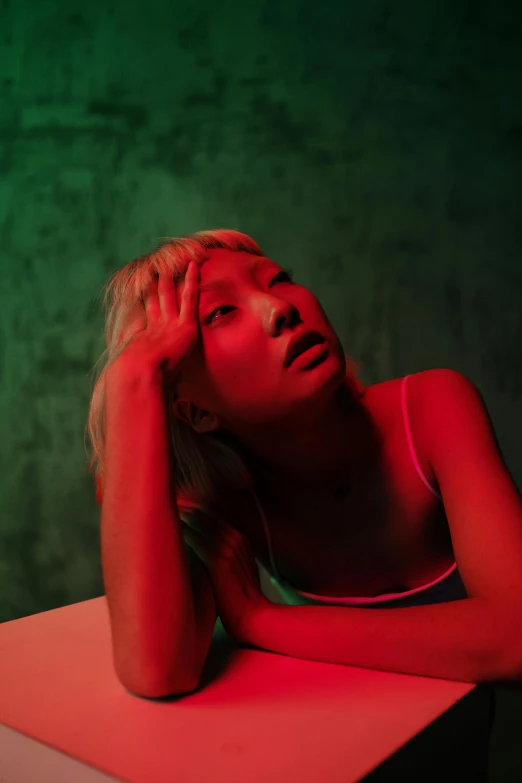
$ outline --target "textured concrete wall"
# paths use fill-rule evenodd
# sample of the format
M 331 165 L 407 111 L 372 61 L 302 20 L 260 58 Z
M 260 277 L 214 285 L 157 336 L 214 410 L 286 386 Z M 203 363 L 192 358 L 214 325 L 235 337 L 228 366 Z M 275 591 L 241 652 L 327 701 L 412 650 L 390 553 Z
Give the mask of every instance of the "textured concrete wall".
M 149 0 L 148 4 L 65 0 L 2 0 L 0 16 L 0 372 L 0 506 L 0 620 L 7 620 L 102 594 L 97 513 L 83 449 L 83 433 L 90 389 L 89 371 L 101 350 L 101 316 L 96 297 L 112 269 L 151 248 L 159 237 L 226 225 L 252 234 L 270 256 L 294 268 L 299 279 L 316 291 L 367 384 L 432 367 L 450 366 L 469 374 L 484 394 L 513 474 L 522 481 L 521 263 L 522 130 L 520 12 L 517 2 L 385 0 L 326 4 L 313 0 L 243 3 L 233 0 Z
M 0 566 L 3 619 L 87 597 L 101 587 L 97 570 L 97 515 L 86 470 L 82 438 L 90 388 L 89 370 L 102 349 L 98 293 L 110 271 L 152 247 L 159 237 L 219 226 L 235 227 L 256 237 L 267 254 L 295 268 L 298 277 L 318 293 L 366 384 L 436 366 L 452 366 L 468 374 L 483 390 L 513 472 L 522 479 L 520 404 L 522 377 L 520 357 L 522 107 L 519 88 L 522 62 L 515 4 L 384 2 L 341 4 L 328 16 L 317 1 L 255 4 L 152 0 L 145 11 L 137 4 L 18 1 L 2 8 L 0 211 L 1 243 L 1 485 L 3 557 Z

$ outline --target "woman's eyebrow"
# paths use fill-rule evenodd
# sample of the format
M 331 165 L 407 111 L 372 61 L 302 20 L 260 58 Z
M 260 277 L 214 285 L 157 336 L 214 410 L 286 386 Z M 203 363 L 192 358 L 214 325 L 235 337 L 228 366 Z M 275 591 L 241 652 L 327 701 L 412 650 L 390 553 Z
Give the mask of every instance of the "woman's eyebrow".
M 216 279 L 216 280 L 201 284 L 199 287 L 199 294 L 219 289 L 225 289 L 234 286 L 236 282 L 234 278 L 225 277 Z M 255 269 L 264 265 L 268 265 L 273 266 L 273 262 L 265 258 L 256 257 L 248 262 L 248 269 L 251 273 Z

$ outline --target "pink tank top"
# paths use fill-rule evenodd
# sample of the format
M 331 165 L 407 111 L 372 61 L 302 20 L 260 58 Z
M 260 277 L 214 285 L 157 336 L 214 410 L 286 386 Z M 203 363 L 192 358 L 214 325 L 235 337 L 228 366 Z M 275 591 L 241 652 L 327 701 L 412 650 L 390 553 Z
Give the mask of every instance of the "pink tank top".
M 294 604 L 321 603 L 356 606 L 361 605 L 368 605 L 406 599 L 410 596 L 415 596 L 434 588 L 456 572 L 457 566 L 456 562 L 446 571 L 436 579 L 422 586 L 406 591 L 398 593 L 386 593 L 373 597 L 335 597 L 321 596 L 302 591 L 294 587 L 280 575 L 274 558 L 269 527 L 262 507 L 254 490 L 250 490 L 259 511 L 264 526 L 271 567 L 270 582 L 276 586 L 286 602 Z M 412 439 L 406 404 L 406 383 L 408 375 L 403 378 L 401 386 L 401 399 L 403 418 L 408 446 L 414 466 L 420 478 L 429 490 L 438 498 L 442 499 L 440 494 L 430 485 L 422 471 L 415 452 Z M 454 581 L 459 597 L 462 592 L 463 586 L 457 571 Z M 260 568 L 264 568 L 263 564 L 257 561 Z M 452 600 L 447 596 L 444 600 Z

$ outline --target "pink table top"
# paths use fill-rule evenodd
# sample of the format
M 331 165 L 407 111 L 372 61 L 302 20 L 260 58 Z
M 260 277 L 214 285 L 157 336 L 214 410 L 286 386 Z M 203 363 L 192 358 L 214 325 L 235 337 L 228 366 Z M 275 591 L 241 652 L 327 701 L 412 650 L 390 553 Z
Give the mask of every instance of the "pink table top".
M 101 597 L 0 624 L 0 780 L 4 783 L 92 783 L 117 779 L 137 783 L 200 783 L 205 780 L 250 783 L 287 781 L 345 783 L 360 781 L 477 686 L 470 684 L 301 660 L 233 644 L 217 620 L 202 687 L 190 695 L 157 701 L 137 698 L 127 692 L 117 679 L 113 667 L 108 609 L 105 596 Z

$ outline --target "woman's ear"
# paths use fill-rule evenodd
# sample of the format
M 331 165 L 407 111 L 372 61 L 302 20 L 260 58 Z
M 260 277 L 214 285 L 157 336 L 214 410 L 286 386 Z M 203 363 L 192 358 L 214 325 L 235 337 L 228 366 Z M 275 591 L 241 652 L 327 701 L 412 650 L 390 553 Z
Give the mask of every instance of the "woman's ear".
M 213 431 L 221 427 L 222 423 L 220 417 L 209 411 L 204 410 L 200 408 L 194 403 L 188 400 L 178 400 L 173 403 L 173 412 L 178 418 L 186 423 L 196 432 L 201 433 Z

